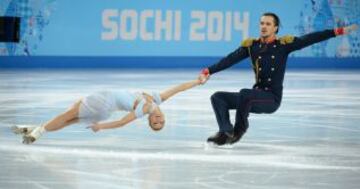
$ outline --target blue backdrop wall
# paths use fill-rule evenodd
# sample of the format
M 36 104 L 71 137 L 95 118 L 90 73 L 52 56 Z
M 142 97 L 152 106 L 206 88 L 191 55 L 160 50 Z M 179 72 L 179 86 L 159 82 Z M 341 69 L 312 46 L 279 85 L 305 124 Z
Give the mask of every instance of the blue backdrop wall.
M 296 0 L 288 1 L 241 0 L 235 1 L 205 0 L 192 1 L 188 0 L 117 0 L 79 0 L 75 1 L 67 0 L 1 0 L 0 5 L 0 16 L 17 16 L 21 17 L 20 43 L 0 43 L 0 67 L 7 68 L 56 67 L 90 67 L 94 68 L 105 67 L 147 67 L 151 68 L 168 67 L 202 67 L 213 63 L 238 47 L 242 40 L 249 37 L 258 37 L 259 31 L 258 27 L 261 14 L 265 12 L 274 12 L 280 16 L 282 22 L 279 35 L 291 34 L 299 36 L 310 32 L 337 27 L 359 22 L 360 18 L 360 0 Z M 288 67 L 307 68 L 360 68 L 359 62 L 360 52 L 360 32 L 356 32 L 349 35 L 335 38 L 312 46 L 291 54 Z M 249 67 L 246 62 L 236 67 Z

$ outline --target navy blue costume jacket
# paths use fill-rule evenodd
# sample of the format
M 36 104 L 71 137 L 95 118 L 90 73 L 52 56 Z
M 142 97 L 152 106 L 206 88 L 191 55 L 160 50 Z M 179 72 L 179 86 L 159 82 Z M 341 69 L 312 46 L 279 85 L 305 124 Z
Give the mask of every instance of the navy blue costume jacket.
M 253 88 L 272 92 L 275 96 L 275 101 L 281 102 L 284 76 L 286 67 L 287 58 L 290 53 L 318 42 L 323 41 L 335 36 L 334 30 L 326 30 L 322 31 L 316 32 L 299 37 L 290 36 L 290 35 L 279 38 L 270 43 L 261 43 L 260 39 L 247 39 L 243 41 L 240 47 L 222 59 L 217 63 L 209 67 L 208 67 L 210 74 L 214 74 L 231 66 L 246 58 L 250 57 L 255 75 L 255 83 Z

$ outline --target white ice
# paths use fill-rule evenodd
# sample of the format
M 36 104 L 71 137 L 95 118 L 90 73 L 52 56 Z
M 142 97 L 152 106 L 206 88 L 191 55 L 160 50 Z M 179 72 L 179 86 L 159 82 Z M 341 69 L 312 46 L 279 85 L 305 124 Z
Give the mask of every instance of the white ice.
M 208 83 L 180 94 L 161 105 L 167 119 L 165 128 L 159 132 L 153 132 L 147 125 L 147 120 L 143 118 L 123 128 L 93 133 L 83 124 L 78 124 L 57 132 L 48 133 L 33 145 L 22 145 L 20 136 L 12 134 L 9 127 L 13 124 L 42 124 L 54 116 L 64 111 L 76 100 L 95 91 L 106 89 L 115 90 L 147 91 L 160 90 L 197 77 L 199 70 L 131 70 L 0 70 L 0 188 L 58 189 L 69 188 L 140 188 L 158 189 L 189 188 L 232 189 L 237 188 L 272 189 L 305 188 L 309 189 L 356 188 L 360 185 L 360 71 L 349 71 L 331 70 L 323 71 L 291 70 L 286 73 L 283 100 L 280 108 L 275 114 L 250 114 L 250 128 L 242 140 L 232 146 L 216 147 L 205 144 L 206 138 L 217 131 L 217 126 L 209 98 L 215 91 L 238 91 L 242 88 L 250 88 L 254 81 L 254 75 L 250 71 L 238 70 L 223 71 L 212 76 Z M 111 119 L 118 119 L 124 113 L 116 113 Z M 232 120 L 235 112 L 231 110 Z

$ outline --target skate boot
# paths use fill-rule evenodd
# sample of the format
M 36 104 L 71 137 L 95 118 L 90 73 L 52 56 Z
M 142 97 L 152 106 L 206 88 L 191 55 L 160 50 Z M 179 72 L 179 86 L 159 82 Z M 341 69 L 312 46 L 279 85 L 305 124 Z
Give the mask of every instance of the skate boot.
M 239 129 L 234 128 L 236 129 L 234 129 L 234 134 L 230 143 L 231 144 L 233 144 L 237 142 L 241 139 L 245 132 L 246 131 L 243 131 Z
M 26 144 L 31 144 L 41 137 L 45 132 L 45 128 L 42 126 L 38 126 L 40 127 L 37 127 L 28 134 L 24 135 L 23 138 L 23 143 Z
M 32 133 L 30 132 L 36 128 L 35 126 L 27 125 L 13 125 L 11 128 L 11 129 L 14 134 L 21 135 L 19 134 L 25 135 L 30 133 Z
M 224 132 L 218 131 L 220 132 L 218 132 L 213 136 L 209 137 L 206 142 L 213 143 L 220 146 L 221 145 L 227 144 L 231 143 L 233 135 L 232 133 Z

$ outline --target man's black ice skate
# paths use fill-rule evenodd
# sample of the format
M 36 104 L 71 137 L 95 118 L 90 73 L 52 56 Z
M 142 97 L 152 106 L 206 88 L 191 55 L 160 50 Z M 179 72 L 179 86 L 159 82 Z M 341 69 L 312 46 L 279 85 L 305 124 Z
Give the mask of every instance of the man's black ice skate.
M 245 132 L 246 131 L 239 130 L 235 128 L 234 131 L 234 133 L 230 143 L 233 144 L 237 142 L 241 139 Z
M 231 143 L 232 139 L 232 137 L 233 137 L 231 133 L 223 132 L 218 132 L 213 136 L 209 137 L 207 140 L 207 142 L 213 143 L 217 145 L 222 145 Z

